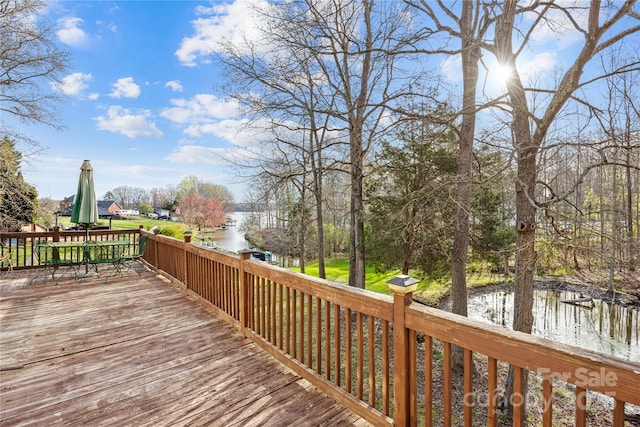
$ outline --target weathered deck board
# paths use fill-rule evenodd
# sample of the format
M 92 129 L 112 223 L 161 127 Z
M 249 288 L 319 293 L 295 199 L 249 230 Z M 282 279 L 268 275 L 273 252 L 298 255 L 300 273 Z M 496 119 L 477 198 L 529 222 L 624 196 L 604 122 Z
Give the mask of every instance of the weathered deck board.
M 297 425 L 368 425 L 364 420 L 338 404 L 272 358 L 223 321 L 210 314 L 176 287 L 150 272 L 132 273 L 105 281 L 99 278 L 79 282 L 71 280 L 55 285 L 50 281 L 39 279 L 28 285 L 34 272 L 18 271 L 0 278 L 0 426 L 81 425 L 191 426 L 204 425 L 234 426 Z

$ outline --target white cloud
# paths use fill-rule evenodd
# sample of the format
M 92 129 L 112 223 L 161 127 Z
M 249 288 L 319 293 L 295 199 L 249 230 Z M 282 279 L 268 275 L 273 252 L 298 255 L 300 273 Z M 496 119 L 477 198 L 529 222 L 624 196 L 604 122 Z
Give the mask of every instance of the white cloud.
M 211 94 L 198 94 L 190 99 L 173 99 L 170 101 L 173 106 L 165 109 L 160 113 L 161 116 L 170 120 L 176 123 L 185 124 L 202 124 L 211 123 L 216 120 L 234 117 L 238 115 L 238 103 L 222 100 Z
M 156 127 L 154 123 L 149 121 L 151 114 L 148 110 L 141 110 L 134 114 L 129 110 L 119 106 L 110 106 L 107 112 L 107 116 L 99 116 L 94 118 L 97 122 L 97 129 L 122 134 L 130 138 L 143 137 L 161 138 L 164 134 Z
M 132 77 L 126 77 L 117 80 L 113 85 L 112 83 L 113 91 L 108 95 L 115 98 L 120 98 L 124 97 L 129 98 L 136 98 L 140 95 L 141 91 L 139 86 L 134 82 Z
M 555 52 L 541 52 L 530 58 L 523 59 L 522 61 L 518 61 L 518 68 L 522 74 L 523 80 L 527 81 L 528 80 L 543 76 L 549 71 L 556 69 L 557 65 L 557 57 Z
M 175 163 L 203 164 L 221 166 L 227 166 L 229 159 L 233 157 L 232 150 L 221 148 L 217 148 L 195 145 L 182 145 L 163 159 Z
M 258 26 L 251 11 L 255 7 L 264 7 L 268 4 L 263 0 L 236 0 L 232 3 L 222 4 L 215 4 L 209 8 L 200 6 L 196 8 L 196 14 L 206 16 L 195 19 L 192 23 L 195 32 L 193 36 L 184 38 L 175 54 L 184 66 L 196 66 L 198 58 L 203 62 L 208 62 L 207 58 L 218 49 L 220 40 L 227 40 L 239 47 L 244 38 L 256 41 L 260 40 L 257 34 Z
M 84 21 L 80 18 L 74 17 L 66 17 L 58 19 L 58 24 L 61 28 L 55 32 L 61 42 L 71 45 L 79 45 L 86 41 L 88 37 L 86 33 L 79 27 Z
M 234 120 L 230 119 L 212 123 L 194 124 L 187 127 L 183 133 L 191 137 L 200 137 L 204 135 L 209 135 L 226 140 L 235 145 L 244 145 L 244 140 L 255 140 L 265 133 L 261 130 L 257 130 L 257 128 L 247 128 L 246 124 L 246 120 Z
M 52 84 L 52 87 L 56 90 L 66 95 L 73 96 L 79 95 L 82 91 L 88 87 L 88 82 L 92 80 L 93 76 L 90 74 L 88 74 L 77 72 L 64 77 L 59 84 Z
M 100 94 L 98 93 L 92 93 L 88 95 L 88 99 L 93 100 L 97 100 L 99 98 Z
M 174 91 L 177 92 L 181 92 L 183 91 L 183 87 L 180 82 L 179 80 L 171 80 L 173 81 L 168 81 L 165 85 L 165 87 L 169 87 L 170 88 Z
M 110 31 L 114 33 L 116 33 L 117 29 L 118 28 L 116 24 L 112 23 L 106 23 L 105 21 L 101 20 L 97 20 L 95 25 L 106 28 Z
M 575 28 L 574 22 L 581 28 L 586 29 L 588 25 L 588 10 L 584 6 L 584 0 L 560 0 L 555 3 L 557 7 L 546 11 L 544 20 L 540 21 L 534 30 L 531 35 L 531 40 L 541 46 L 552 42 L 557 49 L 564 49 L 584 39 L 583 34 Z M 524 15 L 532 22 L 538 19 L 538 12 L 529 12 Z M 565 14 L 570 11 L 571 19 Z M 602 23 L 607 17 L 603 16 Z
M 443 73 L 447 79 L 451 82 L 462 82 L 462 70 L 461 55 L 454 55 L 452 56 L 448 56 L 445 60 L 441 62 L 440 67 Z

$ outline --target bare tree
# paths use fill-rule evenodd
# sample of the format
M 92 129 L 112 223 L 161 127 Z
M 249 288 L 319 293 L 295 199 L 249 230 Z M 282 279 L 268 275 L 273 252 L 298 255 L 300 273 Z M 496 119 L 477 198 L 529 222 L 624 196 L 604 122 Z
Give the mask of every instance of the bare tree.
M 138 187 L 120 186 L 109 191 L 105 196 L 107 198 L 117 202 L 123 209 L 130 209 L 139 207 L 140 204 L 145 203 L 149 200 L 149 194 L 145 189 Z
M 61 93 L 52 89 L 51 85 L 59 85 L 61 76 L 68 67 L 69 54 L 56 45 L 53 26 L 42 19 L 40 12 L 46 8 L 46 2 L 39 0 L 0 0 L 0 74 L 0 110 L 3 116 L 8 113 L 26 123 L 40 123 L 55 127 L 60 126 L 57 120 L 56 105 L 61 99 Z
M 335 0 L 324 2 L 303 0 L 286 3 L 278 14 L 271 9 L 266 12 L 270 27 L 265 34 L 270 43 L 268 55 L 257 55 L 256 48 L 244 50 L 227 49 L 227 57 L 234 57 L 234 84 L 247 79 L 258 82 L 268 95 L 252 99 L 252 112 L 267 116 L 282 129 L 292 122 L 291 131 L 306 132 L 306 144 L 296 143 L 309 162 L 301 173 L 312 173 L 312 187 L 316 200 L 316 215 L 320 231 L 324 226 L 322 216 L 322 179 L 326 169 L 327 130 L 341 134 L 349 149 L 349 154 L 342 159 L 351 179 L 350 234 L 350 285 L 364 288 L 365 267 L 363 182 L 367 155 L 384 130 L 384 120 L 389 105 L 405 91 L 408 81 L 396 64 L 400 56 L 390 53 L 403 50 L 413 39 L 409 12 L 400 7 L 376 4 L 371 0 Z M 272 115 L 277 111 L 277 117 L 267 115 L 265 106 Z M 318 244 L 323 246 L 324 238 L 319 237 Z
M 378 4 L 371 0 L 317 2 L 306 0 L 310 22 L 317 30 L 319 50 L 313 52 L 315 61 L 320 65 L 326 86 L 335 96 L 336 104 L 328 113 L 347 130 L 349 145 L 348 165 L 351 183 L 350 232 L 350 268 L 349 281 L 352 286 L 364 288 L 365 270 L 364 213 L 363 181 L 365 176 L 365 164 L 368 154 L 386 130 L 384 120 L 388 111 L 399 98 L 409 93 L 411 85 L 416 83 L 416 76 L 404 72 L 399 65 L 403 58 L 402 54 L 416 39 L 417 34 L 412 26 L 411 14 L 409 10 L 398 5 Z
M 539 205 L 536 201 L 536 187 L 538 179 L 538 156 L 552 125 L 569 101 L 577 98 L 577 90 L 603 78 L 605 76 L 582 78 L 585 67 L 594 57 L 640 29 L 638 22 L 640 15 L 632 10 L 637 0 L 627 0 L 621 3 L 615 3 L 603 10 L 600 0 L 595 0 L 586 5 L 579 4 L 575 7 L 566 7 L 556 2 L 534 2 L 526 7 L 536 15 L 528 28 L 517 27 L 515 19 L 519 12 L 518 0 L 505 0 L 503 4 L 498 5 L 493 44 L 484 46 L 494 53 L 499 63 L 512 69 L 511 77 L 506 81 L 509 112 L 517 165 L 516 182 L 516 219 L 517 223 L 516 260 L 516 273 L 514 293 L 514 312 L 513 329 L 531 334 L 533 323 L 533 282 L 536 258 L 535 245 L 536 213 Z M 530 41 L 534 30 L 546 24 L 554 25 L 551 16 L 552 11 L 560 13 L 563 21 L 581 34 L 584 40 L 573 63 L 561 77 L 556 86 L 550 89 L 543 88 L 529 89 L 525 87 L 516 60 Z M 541 92 L 549 95 L 548 102 L 536 112 L 527 97 L 527 92 Z M 631 71 L 638 64 L 626 64 L 615 72 Z M 581 24 L 577 15 L 586 11 L 587 15 L 586 25 Z M 631 21 L 631 25 L 619 27 L 615 25 L 626 19 Z M 520 46 L 514 47 L 514 40 L 520 40 Z M 578 100 L 585 105 L 590 105 L 586 100 Z
M 471 208 L 473 147 L 476 121 L 476 95 L 478 80 L 481 43 L 488 29 L 487 18 L 483 11 L 481 0 L 470 0 L 461 2 L 459 11 L 454 10 L 455 5 L 442 2 L 432 2 L 424 0 L 406 2 L 421 10 L 430 21 L 431 27 L 425 28 L 425 32 L 437 34 L 441 33 L 446 35 L 445 45 L 450 37 L 460 41 L 460 48 L 441 48 L 421 51 L 428 54 L 460 55 L 463 80 L 461 118 L 459 133 L 459 146 L 456 196 L 457 208 L 455 217 L 456 221 L 451 259 L 452 295 L 452 313 L 467 316 L 466 266 L 469 243 L 469 219 Z M 455 347 L 453 354 L 454 366 L 458 369 L 462 367 L 463 355 L 461 347 Z
M 172 203 L 175 199 L 175 195 L 172 195 L 170 190 L 166 189 L 158 188 L 154 188 L 150 190 L 151 205 L 155 208 L 161 207 L 165 207 Z
M 585 67 L 595 56 L 630 35 L 640 30 L 640 24 L 619 30 L 613 25 L 626 18 L 638 21 L 640 17 L 632 11 L 636 0 L 627 0 L 605 17 L 599 0 L 589 3 L 587 25 L 583 26 L 571 16 L 577 12 L 554 3 L 535 3 L 537 18 L 529 28 L 516 30 L 526 36 L 517 49 L 512 46 L 516 29 L 515 18 L 518 12 L 517 0 L 506 0 L 496 21 L 494 45 L 487 47 L 494 52 L 500 64 L 510 67 L 512 74 L 506 83 L 512 126 L 513 140 L 517 163 L 516 196 L 517 242 L 514 329 L 530 333 L 533 322 L 532 311 L 532 290 L 535 259 L 535 231 L 537 205 L 536 201 L 537 165 L 538 154 L 552 124 L 569 100 L 576 96 L 576 91 L 598 79 L 581 80 Z M 574 62 L 562 76 L 554 90 L 541 90 L 550 94 L 549 101 L 539 114 L 535 114 L 526 97 L 527 91 L 522 81 L 516 60 L 528 42 L 533 30 L 544 23 L 551 9 L 563 13 L 578 32 L 583 34 L 584 42 Z M 638 64 L 626 64 L 614 72 L 630 71 Z

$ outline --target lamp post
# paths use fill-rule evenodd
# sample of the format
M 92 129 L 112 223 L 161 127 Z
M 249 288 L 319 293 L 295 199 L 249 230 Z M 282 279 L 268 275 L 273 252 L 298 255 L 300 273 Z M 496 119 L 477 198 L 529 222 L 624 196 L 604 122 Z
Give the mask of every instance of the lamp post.
M 414 292 L 417 288 L 417 286 L 420 281 L 407 275 L 399 275 L 387 281 L 389 287 L 392 292 L 397 293 L 405 294 L 410 292 Z

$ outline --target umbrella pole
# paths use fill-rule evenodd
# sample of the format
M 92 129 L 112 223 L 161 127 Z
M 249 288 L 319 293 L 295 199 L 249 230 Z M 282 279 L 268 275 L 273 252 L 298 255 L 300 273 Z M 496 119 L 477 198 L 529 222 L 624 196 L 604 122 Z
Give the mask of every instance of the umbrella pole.
M 89 235 L 88 224 L 86 224 L 85 227 L 85 243 L 86 245 L 89 240 Z M 88 275 L 88 259 L 86 259 L 86 252 L 85 254 L 85 275 Z

